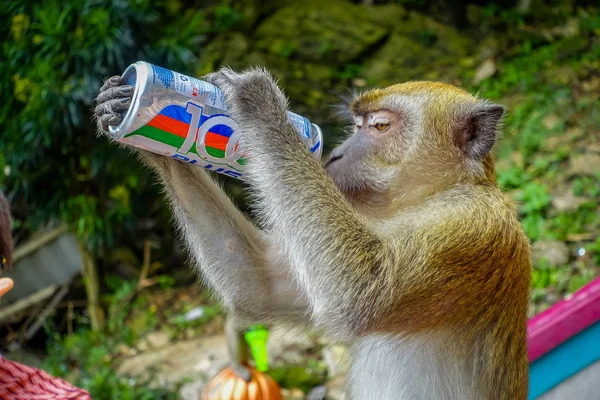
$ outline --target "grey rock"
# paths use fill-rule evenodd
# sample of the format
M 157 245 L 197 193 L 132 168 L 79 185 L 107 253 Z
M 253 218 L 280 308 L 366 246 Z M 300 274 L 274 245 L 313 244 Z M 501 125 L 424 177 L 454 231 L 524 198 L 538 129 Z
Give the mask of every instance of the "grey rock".
M 496 64 L 493 59 L 487 59 L 478 67 L 475 73 L 473 80 L 473 84 L 477 85 L 483 81 L 493 76 L 497 72 Z
M 552 205 L 555 210 L 559 212 L 568 211 L 574 211 L 578 209 L 581 204 L 586 203 L 587 199 L 583 197 L 575 196 L 572 191 L 573 190 L 569 190 L 564 193 L 552 196 Z
M 189 379 L 193 380 L 193 384 L 183 386 L 181 396 L 187 400 L 196 400 L 193 396 L 197 389 L 201 388 L 229 362 L 226 340 L 223 334 L 168 344 L 157 349 L 150 349 L 143 353 L 124 359 L 118 367 L 117 372 L 121 375 L 131 376 L 143 379 L 153 378 L 151 385 L 155 387 L 167 387 L 175 385 Z
M 327 393 L 326 399 L 329 400 L 349 400 L 349 399 L 346 393 L 346 381 L 344 376 L 340 376 L 331 380 L 326 383 Z
M 550 240 L 546 241 L 538 241 L 534 243 L 532 247 L 533 253 L 535 259 L 545 259 L 549 264 L 549 265 L 554 267 L 563 265 L 568 263 L 570 254 L 569 253 L 569 249 L 565 243 L 561 241 L 553 241 Z
M 595 175 L 600 173 L 600 155 L 592 152 L 587 152 L 571 158 L 570 166 L 568 171 L 570 175 Z

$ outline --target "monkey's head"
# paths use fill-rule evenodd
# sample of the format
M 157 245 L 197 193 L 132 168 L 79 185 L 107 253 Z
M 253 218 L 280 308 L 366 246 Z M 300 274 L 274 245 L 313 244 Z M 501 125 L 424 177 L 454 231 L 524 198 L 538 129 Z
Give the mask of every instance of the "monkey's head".
M 490 152 L 496 140 L 498 127 L 504 112 L 503 107 L 478 99 L 467 92 L 452 85 L 430 82 L 411 82 L 368 91 L 356 96 L 350 101 L 348 117 L 353 120 L 350 138 L 333 150 L 324 167 L 341 190 L 347 193 L 358 192 L 397 192 L 393 195 L 401 195 L 402 189 L 419 190 L 419 187 L 449 185 L 466 180 L 494 180 L 493 164 Z

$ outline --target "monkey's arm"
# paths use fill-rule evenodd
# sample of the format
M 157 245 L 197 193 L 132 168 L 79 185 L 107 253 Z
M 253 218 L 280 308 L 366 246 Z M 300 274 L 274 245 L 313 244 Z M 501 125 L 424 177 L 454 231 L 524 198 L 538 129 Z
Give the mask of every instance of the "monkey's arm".
M 476 187 L 467 187 L 449 195 L 421 205 L 421 209 L 413 213 L 403 213 L 386 229 L 375 232 L 351 207 L 333 181 L 310 153 L 286 116 L 287 106 L 285 97 L 267 72 L 258 70 L 238 74 L 225 69 L 207 77 L 224 91 L 230 108 L 229 112 L 243 130 L 244 145 L 248 154 L 249 180 L 259 209 L 276 242 L 287 256 L 298 281 L 308 295 L 315 321 L 323 326 L 356 334 L 370 330 L 381 330 L 399 322 L 407 326 L 420 326 L 422 320 L 432 324 L 445 320 L 453 306 L 464 312 L 462 318 L 467 319 L 490 303 L 492 297 L 480 293 L 501 293 L 522 271 L 505 271 L 496 267 L 510 257 L 519 257 L 527 251 L 517 247 L 523 242 L 513 210 L 483 190 L 479 193 Z M 430 319 L 420 317 L 434 314 Z
M 382 239 L 373 234 L 359 218 L 331 179 L 305 146 L 286 116 L 286 101 L 282 93 L 266 72 L 257 70 L 238 75 L 227 69 L 206 77 L 224 91 L 230 108 L 229 112 L 243 130 L 243 141 L 248 154 L 249 181 L 259 209 L 276 242 L 287 255 L 298 280 L 308 294 L 316 321 L 329 326 L 347 326 L 357 321 L 369 321 L 373 310 L 386 310 L 380 303 L 388 301 L 390 290 L 386 276 L 395 265 L 393 251 Z
M 141 152 L 143 160 L 156 171 L 166 191 L 180 229 L 186 239 L 187 245 L 198 264 L 198 268 L 235 316 L 249 322 L 271 321 L 282 318 L 301 319 L 307 312 L 300 292 L 296 290 L 293 281 L 286 276 L 285 267 L 277 259 L 275 251 L 260 231 L 241 214 L 223 191 L 204 170 L 195 166 L 152 153 Z
M 143 161 L 155 171 L 159 177 L 173 209 L 178 226 L 203 276 L 214 289 L 225 305 L 241 323 L 266 321 L 285 318 L 296 320 L 304 318 L 307 308 L 305 300 L 287 273 L 272 245 L 264 238 L 263 233 L 244 217 L 223 191 L 202 168 L 146 151 L 138 151 Z M 96 113 L 99 132 L 105 132 L 110 124 L 117 124 L 121 118 L 119 112 L 129 106 L 128 97 L 133 92 L 117 77 L 113 77 L 105 83 L 98 98 Z

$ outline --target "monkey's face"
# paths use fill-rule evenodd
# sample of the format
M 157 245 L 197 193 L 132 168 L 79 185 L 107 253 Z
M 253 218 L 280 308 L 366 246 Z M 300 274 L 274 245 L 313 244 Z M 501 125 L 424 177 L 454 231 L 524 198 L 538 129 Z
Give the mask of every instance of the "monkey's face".
M 451 183 L 446 180 L 462 180 L 466 176 L 480 176 L 485 174 L 484 160 L 496 140 L 496 129 L 503 112 L 503 108 L 472 96 L 467 92 L 454 86 L 435 82 L 411 82 L 365 92 L 354 98 L 349 105 L 350 115 L 354 122 L 348 139 L 334 150 L 325 164 L 325 169 L 343 192 L 358 192 L 363 191 L 384 192 L 393 187 L 394 192 L 425 185 Z
M 351 136 L 333 150 L 325 164 L 325 169 L 342 191 L 346 192 L 367 190 L 374 191 L 383 191 L 388 187 L 402 158 L 402 148 L 405 142 L 401 137 L 406 124 L 401 114 L 390 110 L 381 109 L 366 113 L 354 115 L 354 126 L 350 128 Z

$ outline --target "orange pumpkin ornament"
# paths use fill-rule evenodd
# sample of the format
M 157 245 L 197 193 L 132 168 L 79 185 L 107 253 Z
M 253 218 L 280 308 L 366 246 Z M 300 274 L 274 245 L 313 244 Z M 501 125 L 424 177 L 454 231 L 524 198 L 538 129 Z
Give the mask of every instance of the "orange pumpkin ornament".
M 244 365 L 251 373 L 251 380 L 247 382 L 236 375 L 231 367 L 227 367 L 217 374 L 206 386 L 202 395 L 202 400 L 282 400 L 281 392 L 277 383 L 269 376 L 248 365 Z

